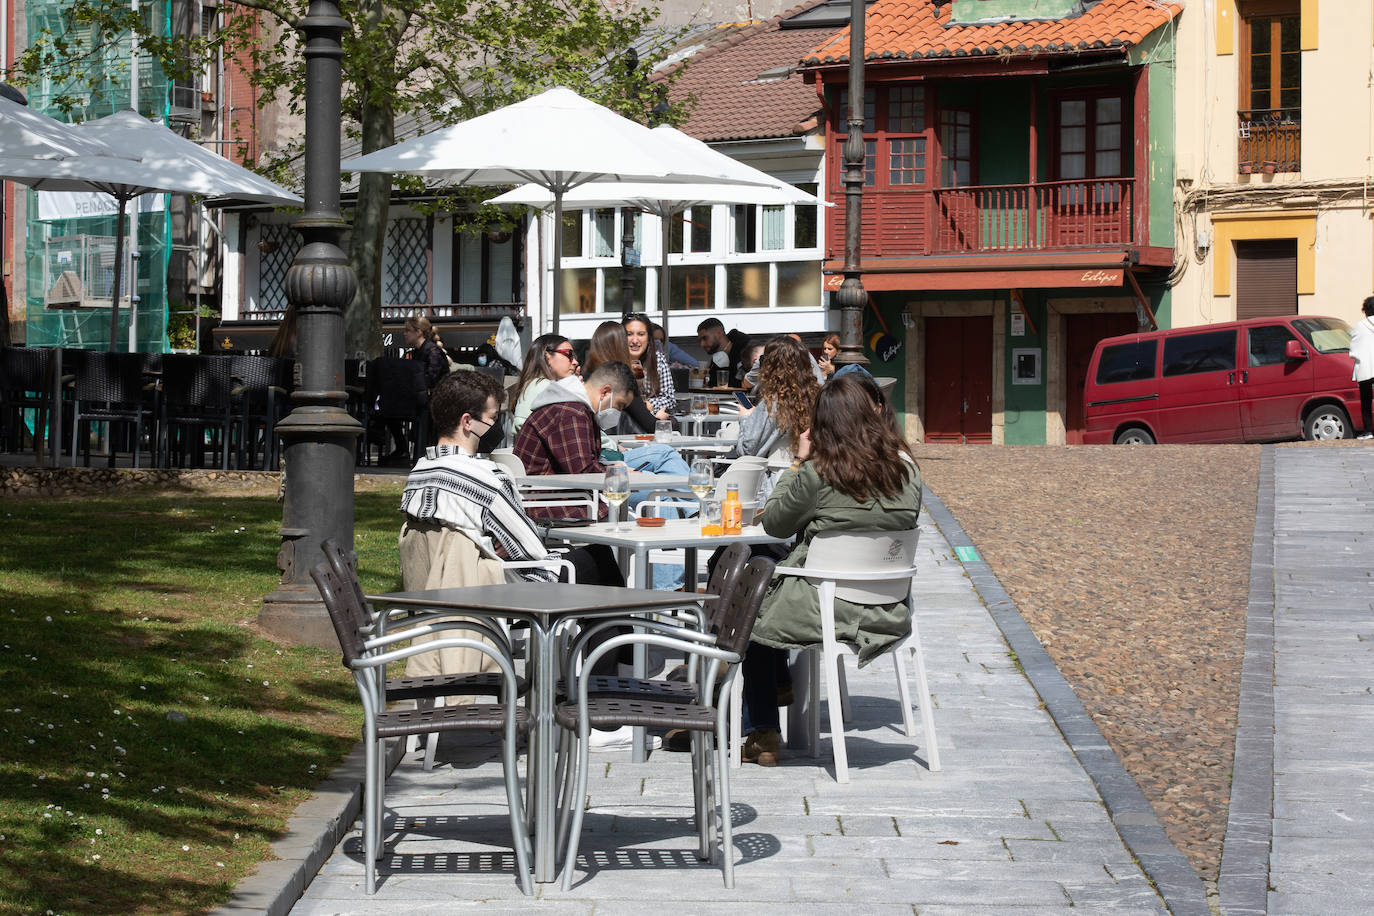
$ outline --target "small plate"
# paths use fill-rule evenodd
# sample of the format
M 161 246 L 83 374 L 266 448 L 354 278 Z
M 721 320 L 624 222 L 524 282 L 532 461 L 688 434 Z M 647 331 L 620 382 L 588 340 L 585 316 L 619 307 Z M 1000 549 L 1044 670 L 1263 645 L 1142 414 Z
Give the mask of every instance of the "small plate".
M 665 523 L 665 519 L 656 517 L 639 517 L 635 519 L 637 525 L 643 527 L 662 527 Z

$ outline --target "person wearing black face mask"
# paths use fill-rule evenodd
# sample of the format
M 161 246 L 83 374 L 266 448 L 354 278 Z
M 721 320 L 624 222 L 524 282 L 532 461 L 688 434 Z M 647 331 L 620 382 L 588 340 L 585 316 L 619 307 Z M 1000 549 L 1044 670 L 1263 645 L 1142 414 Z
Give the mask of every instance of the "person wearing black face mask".
M 504 393 L 500 382 L 484 373 L 457 371 L 441 379 L 434 389 L 430 407 L 439 445 L 428 448 L 407 477 L 401 507 L 406 516 L 400 540 L 403 577 L 410 580 L 415 567 L 434 568 L 441 530 L 456 530 L 475 546 L 483 558 L 515 561 L 544 559 L 548 553 L 534 524 L 524 512 L 515 484 L 504 469 L 482 456 L 482 442 L 500 434 L 500 406 Z M 583 548 L 564 555 L 577 568 L 579 583 L 624 584 L 610 550 L 596 552 Z M 535 568 L 509 572 L 507 576 L 532 581 L 553 581 L 554 575 L 547 570 Z

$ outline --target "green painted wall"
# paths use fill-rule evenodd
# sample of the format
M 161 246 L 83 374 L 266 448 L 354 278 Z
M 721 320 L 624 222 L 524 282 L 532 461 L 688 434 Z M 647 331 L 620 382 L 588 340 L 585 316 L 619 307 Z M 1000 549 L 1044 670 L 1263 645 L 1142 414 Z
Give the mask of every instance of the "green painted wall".
M 1175 131 L 1176 53 L 1175 30 L 1169 25 L 1155 31 L 1131 51 L 1131 64 L 1147 66 L 1149 109 L 1149 244 L 1158 247 L 1174 247 L 1173 190 L 1175 179 L 1176 138 Z
M 1046 441 L 1046 349 L 1047 313 L 1044 290 L 1023 290 L 1024 302 L 1030 317 L 1023 336 L 1011 336 L 1012 314 L 1017 311 L 1005 295 L 1004 326 L 1001 330 L 1005 335 L 1004 374 L 1005 380 L 1004 445 L 1043 445 Z M 1036 349 L 1040 355 L 1040 382 L 1034 385 L 1013 384 L 1014 351 L 1020 349 Z

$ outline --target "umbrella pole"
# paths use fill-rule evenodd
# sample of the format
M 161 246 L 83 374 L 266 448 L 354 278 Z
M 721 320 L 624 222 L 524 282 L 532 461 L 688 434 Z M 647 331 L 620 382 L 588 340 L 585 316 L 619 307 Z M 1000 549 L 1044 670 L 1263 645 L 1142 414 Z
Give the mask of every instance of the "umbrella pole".
M 552 287 L 550 299 L 552 309 L 551 330 L 555 335 L 559 333 L 559 322 L 561 307 L 561 278 L 562 236 L 561 232 L 563 191 L 561 187 L 557 187 L 554 191 L 553 263 L 552 280 Z
M 674 211 L 669 207 L 661 211 L 660 221 L 661 231 L 661 263 L 659 297 L 662 316 L 661 324 L 665 335 L 665 356 L 667 344 L 670 340 L 669 323 L 669 271 L 668 260 L 670 237 L 670 220 Z
M 120 287 L 123 280 L 123 254 L 126 223 L 126 207 L 129 199 L 120 194 L 118 197 L 119 207 L 116 224 L 115 249 L 109 343 L 109 352 L 118 352 L 118 320 L 120 296 Z

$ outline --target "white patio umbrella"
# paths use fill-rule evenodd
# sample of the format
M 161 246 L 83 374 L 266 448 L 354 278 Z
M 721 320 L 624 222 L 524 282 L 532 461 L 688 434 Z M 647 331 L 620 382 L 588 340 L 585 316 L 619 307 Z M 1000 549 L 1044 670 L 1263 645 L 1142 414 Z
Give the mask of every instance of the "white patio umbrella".
M 636 180 L 678 182 L 758 183 L 756 179 L 735 179 L 714 164 L 665 143 L 657 133 L 563 87 L 557 87 L 518 103 L 345 162 L 342 170 L 414 174 L 452 185 L 498 185 L 535 184 L 552 194 L 555 225 L 560 225 L 564 194 L 589 182 Z M 551 325 L 557 331 L 561 292 L 561 233 L 556 231 Z
M 81 146 L 68 155 L 33 160 L 25 166 L 4 156 L 5 146 L 0 142 L 0 178 L 11 179 L 41 191 L 94 191 L 110 194 L 118 201 L 112 299 L 110 349 L 117 350 L 118 317 L 127 204 L 144 193 L 177 193 L 209 198 L 300 206 L 302 198 L 128 109 L 94 121 L 70 126 L 52 121 L 66 131 L 57 138 L 75 139 Z
M 714 149 L 701 141 L 667 125 L 662 125 L 650 131 L 659 139 L 699 161 L 707 162 L 736 181 L 753 183 L 747 184 L 611 181 L 582 186 L 564 195 L 562 205 L 583 208 L 630 206 L 660 218 L 663 280 L 659 290 L 660 320 L 666 336 L 669 332 L 668 257 L 670 220 L 678 213 L 697 205 L 725 204 L 777 205 L 794 204 L 832 206 L 828 202 Z M 527 184 L 491 199 L 491 203 L 501 205 L 520 204 L 547 211 L 555 201 L 549 192 L 535 184 Z
M 0 167 L 6 179 L 20 181 L 26 178 L 40 180 L 51 176 L 72 160 L 81 157 L 112 155 L 106 147 L 83 137 L 75 126 L 63 123 L 0 95 Z

